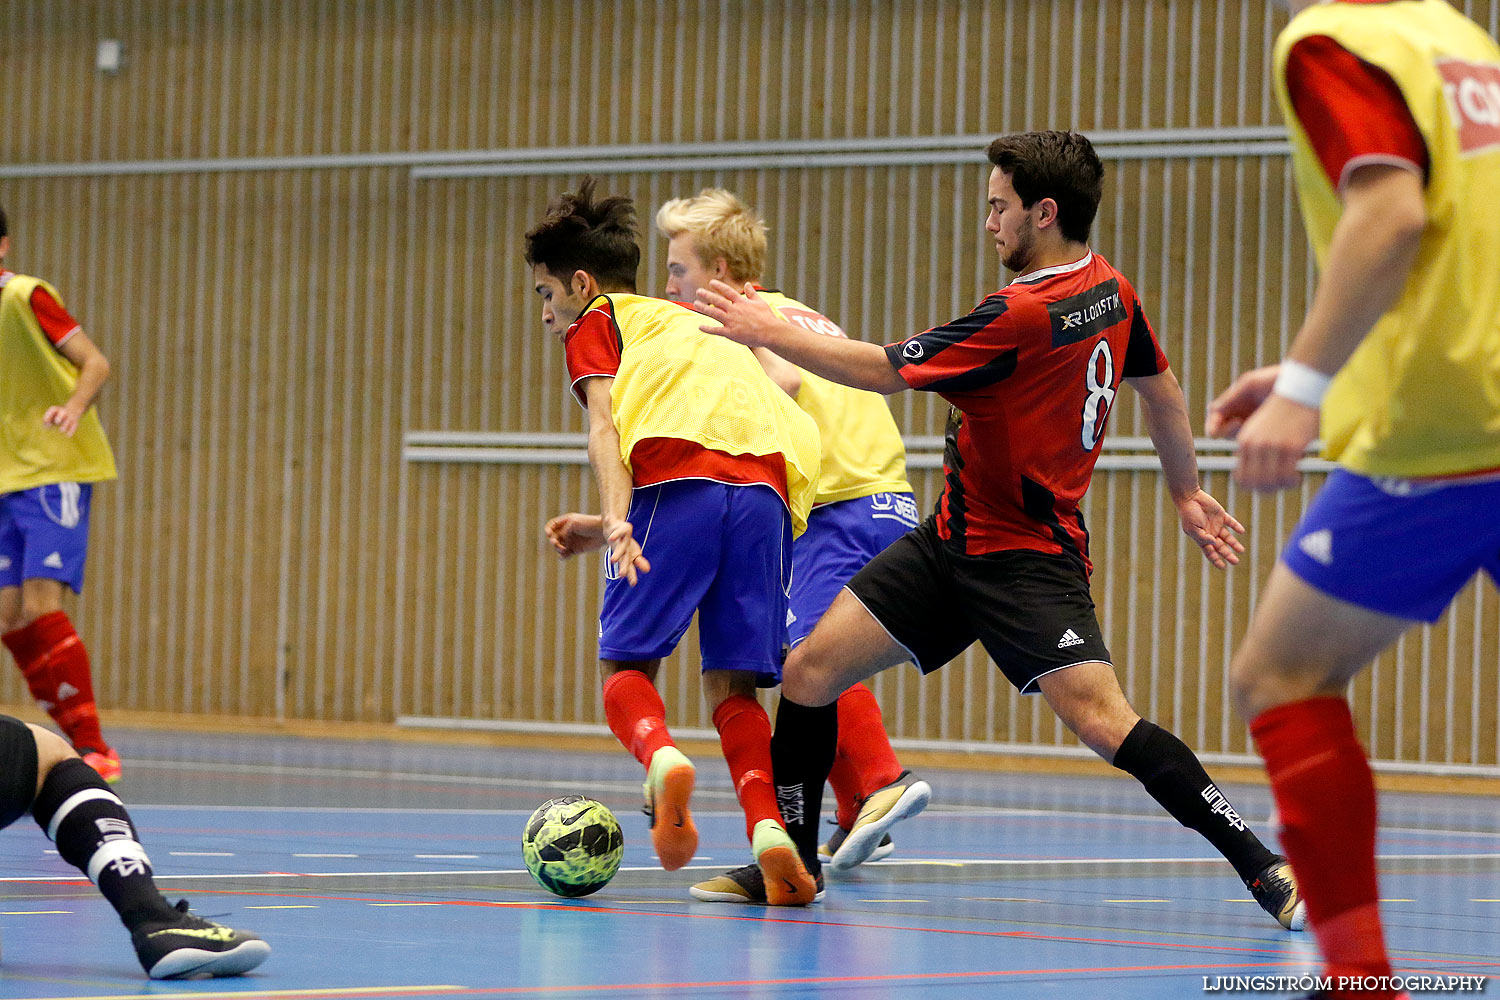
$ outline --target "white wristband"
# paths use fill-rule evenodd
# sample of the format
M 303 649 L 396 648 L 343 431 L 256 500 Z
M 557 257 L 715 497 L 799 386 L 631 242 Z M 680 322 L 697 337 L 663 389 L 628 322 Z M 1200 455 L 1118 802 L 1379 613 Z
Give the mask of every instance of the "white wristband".
M 1307 365 L 1289 359 L 1283 361 L 1273 388 L 1275 394 L 1312 409 L 1319 409 L 1332 381 L 1332 377 Z

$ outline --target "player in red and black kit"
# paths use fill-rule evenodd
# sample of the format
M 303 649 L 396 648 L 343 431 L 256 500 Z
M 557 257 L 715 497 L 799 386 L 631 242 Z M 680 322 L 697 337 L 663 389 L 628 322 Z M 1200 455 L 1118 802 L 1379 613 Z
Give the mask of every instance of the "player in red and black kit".
M 1181 390 L 1131 284 L 1086 244 L 1102 189 L 1103 167 L 1088 139 L 1073 132 L 1038 132 L 1001 137 L 989 146 L 988 220 L 1002 263 L 1019 276 L 962 318 L 889 346 L 820 337 L 781 321 L 747 288 L 743 293 L 718 281 L 697 295 L 700 308 L 722 325 L 703 327 L 751 347 L 765 346 L 790 362 L 844 384 L 889 394 L 911 387 L 937 392 L 952 405 L 945 458 L 946 487 L 933 516 L 885 550 L 857 574 L 785 666 L 773 748 L 774 779 L 783 817 L 809 866 L 817 864 L 814 849 L 822 786 L 834 757 L 837 726 L 836 699 L 849 685 L 908 659 L 932 673 L 978 640 L 1021 693 L 1041 693 L 1065 724 L 1099 755 L 1138 779 L 1171 816 L 1203 835 L 1229 860 L 1262 907 L 1288 928 L 1300 928 L 1304 913 L 1288 864 L 1261 844 L 1180 739 L 1134 713 L 1120 687 L 1089 596 L 1088 533 L 1080 509 L 1122 379 L 1136 389 L 1184 530 L 1220 569 L 1237 561 L 1239 524 L 1199 487 L 1192 431 Z

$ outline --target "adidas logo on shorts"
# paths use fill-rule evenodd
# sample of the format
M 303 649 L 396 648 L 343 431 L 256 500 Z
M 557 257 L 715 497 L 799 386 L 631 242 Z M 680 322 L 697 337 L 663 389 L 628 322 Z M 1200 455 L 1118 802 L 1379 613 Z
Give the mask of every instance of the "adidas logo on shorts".
M 1305 535 L 1299 542 L 1298 546 L 1304 553 L 1315 561 L 1325 566 L 1330 566 L 1333 562 L 1331 530 L 1327 529 L 1321 529 Z
M 56 569 L 62 569 L 64 564 L 59 552 L 54 551 L 43 560 L 43 565 L 49 568 Z
M 1085 640 L 1077 635 L 1072 629 L 1068 629 L 1058 641 L 1057 648 L 1061 649 L 1075 646 L 1083 644 Z

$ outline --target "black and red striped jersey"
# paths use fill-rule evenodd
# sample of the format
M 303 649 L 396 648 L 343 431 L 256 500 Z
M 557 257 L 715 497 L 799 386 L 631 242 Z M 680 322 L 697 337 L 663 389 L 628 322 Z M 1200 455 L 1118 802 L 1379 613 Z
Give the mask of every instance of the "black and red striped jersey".
M 1090 572 L 1087 529 L 1078 506 L 1089 484 L 1121 378 L 1157 375 L 1169 366 L 1131 283 L 1102 257 L 1090 252 L 1074 263 L 1032 271 L 985 298 L 970 314 L 884 348 L 891 363 L 911 387 L 939 393 L 951 406 L 944 461 L 946 484 L 936 510 L 939 534 L 955 551 L 971 555 L 1016 549 L 1075 555 Z

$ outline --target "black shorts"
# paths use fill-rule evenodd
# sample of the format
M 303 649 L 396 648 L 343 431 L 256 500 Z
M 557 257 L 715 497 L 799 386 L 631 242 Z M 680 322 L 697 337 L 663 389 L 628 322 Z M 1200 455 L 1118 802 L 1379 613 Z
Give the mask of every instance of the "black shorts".
M 1097 619 L 1085 569 L 1077 558 L 1017 549 L 970 557 L 952 552 L 941 539 L 931 517 L 880 553 L 849 581 L 848 589 L 912 658 L 924 674 L 937 670 L 978 640 L 1012 684 L 1024 694 L 1038 692 L 1037 681 L 1047 673 L 1089 661 L 1111 662 Z
M 8 716 L 0 715 L 0 829 L 10 825 L 29 810 L 36 796 L 39 763 L 34 736 L 25 723 Z

